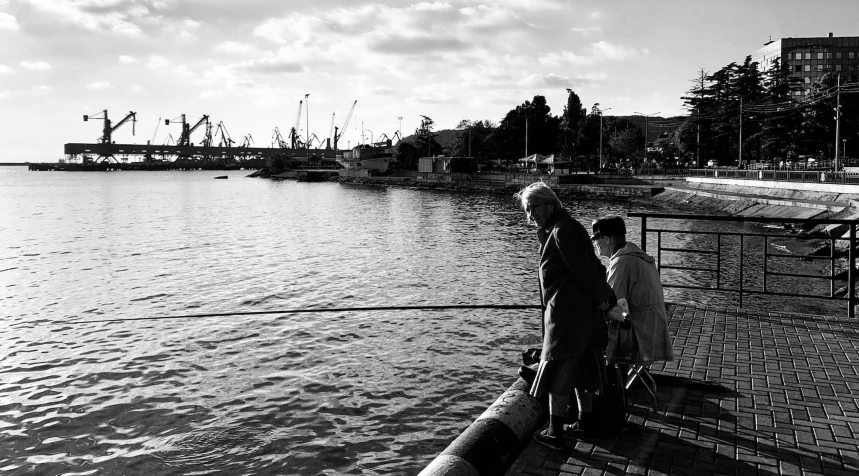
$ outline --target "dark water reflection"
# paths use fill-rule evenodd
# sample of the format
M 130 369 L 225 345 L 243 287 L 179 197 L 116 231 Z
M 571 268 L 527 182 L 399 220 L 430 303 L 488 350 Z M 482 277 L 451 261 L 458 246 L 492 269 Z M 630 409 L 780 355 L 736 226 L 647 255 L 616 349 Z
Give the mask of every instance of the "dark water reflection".
M 15 168 L 0 168 L 0 213 L 4 236 L 0 249 L 0 471 L 10 474 L 416 474 L 514 381 L 522 350 L 540 339 L 537 311 L 492 310 L 323 313 L 84 324 L 79 322 L 165 315 L 357 306 L 537 303 L 536 239 L 509 197 L 438 193 L 426 191 L 241 179 L 211 180 L 218 172 L 158 173 L 37 173 Z M 587 202 L 569 203 L 572 212 L 586 224 L 600 214 L 630 211 L 623 203 Z M 699 293 L 673 290 L 668 299 L 722 302 Z M 678 237 L 676 246 L 699 246 L 696 237 Z M 638 236 L 638 220 L 630 220 L 631 235 Z M 698 277 L 680 274 L 679 279 L 694 282 Z M 727 263 L 724 279 L 733 279 Z

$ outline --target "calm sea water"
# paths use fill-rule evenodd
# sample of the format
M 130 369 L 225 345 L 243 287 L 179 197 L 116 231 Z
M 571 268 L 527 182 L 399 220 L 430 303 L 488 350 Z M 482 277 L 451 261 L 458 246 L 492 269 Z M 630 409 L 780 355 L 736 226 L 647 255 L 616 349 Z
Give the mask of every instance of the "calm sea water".
M 538 303 L 536 239 L 509 197 L 251 179 L 232 171 L 228 180 L 212 180 L 222 171 L 73 173 L 31 172 L 19 167 L 0 168 L 0 472 L 11 474 L 373 474 L 416 474 L 515 381 L 521 350 L 540 341 L 538 310 L 350 312 L 93 323 L 83 321 L 212 313 L 369 306 Z M 603 213 L 626 213 L 626 205 L 591 201 L 568 204 L 584 223 Z M 668 300 L 720 303 L 720 299 L 671 290 Z M 630 221 L 630 235 L 637 236 L 637 223 Z M 695 240 L 677 237 L 678 247 Z

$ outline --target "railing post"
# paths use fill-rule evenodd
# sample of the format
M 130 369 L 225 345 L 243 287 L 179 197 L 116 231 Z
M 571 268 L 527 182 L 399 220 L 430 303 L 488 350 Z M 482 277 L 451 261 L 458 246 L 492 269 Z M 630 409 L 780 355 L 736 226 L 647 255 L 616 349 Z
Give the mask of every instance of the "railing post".
M 641 238 L 640 242 L 642 251 L 646 253 L 647 225 L 647 216 L 641 216 L 641 228 L 640 232 L 641 234 Z M 658 267 L 660 263 L 657 263 Z
M 849 227 L 850 237 L 848 255 L 848 280 L 848 318 L 855 318 L 855 309 L 854 309 L 856 298 L 854 281 L 855 275 L 854 271 L 855 263 L 856 231 L 856 222 L 854 221 Z

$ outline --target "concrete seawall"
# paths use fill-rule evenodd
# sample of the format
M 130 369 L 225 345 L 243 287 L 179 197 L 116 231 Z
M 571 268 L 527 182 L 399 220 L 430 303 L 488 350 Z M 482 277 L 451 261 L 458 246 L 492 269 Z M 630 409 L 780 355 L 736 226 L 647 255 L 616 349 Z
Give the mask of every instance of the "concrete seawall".
M 529 385 L 520 378 L 506 391 L 458 437 L 420 473 L 420 476 L 479 476 L 502 475 L 516 459 L 524 448 L 531 440 L 532 435 L 545 420 L 546 411 L 537 400 L 528 394 Z

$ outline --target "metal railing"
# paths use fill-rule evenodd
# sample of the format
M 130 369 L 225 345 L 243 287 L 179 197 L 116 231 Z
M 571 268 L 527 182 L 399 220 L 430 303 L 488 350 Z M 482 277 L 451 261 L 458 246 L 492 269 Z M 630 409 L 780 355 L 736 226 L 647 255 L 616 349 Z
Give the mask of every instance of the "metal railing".
M 836 172 L 825 170 L 796 170 L 760 169 L 706 168 L 708 169 L 664 169 L 657 171 L 648 171 L 649 174 L 656 174 L 673 177 L 716 178 L 722 179 L 753 180 L 812 183 L 853 184 L 859 184 L 859 173 Z
M 713 216 L 630 212 L 627 216 L 641 218 L 641 249 L 647 251 L 648 233 L 656 235 L 656 261 L 659 270 L 672 270 L 715 274 L 715 280 L 710 280 L 710 285 L 663 283 L 663 287 L 734 293 L 739 296 L 739 306 L 743 307 L 744 295 L 766 295 L 846 301 L 848 308 L 848 317 L 854 318 L 857 301 L 855 286 L 855 264 L 858 220 L 764 218 Z M 807 235 L 800 237 L 780 234 L 739 231 L 702 231 L 649 227 L 648 219 L 696 221 L 713 221 L 717 222 L 799 224 L 804 225 L 846 225 L 848 231 L 840 237 L 817 235 Z M 829 242 L 829 255 L 790 254 L 770 252 L 770 245 L 773 239 L 824 240 Z M 829 280 L 829 291 L 826 296 L 774 290 L 767 279 L 772 277 L 821 280 Z M 746 242 L 749 237 L 763 238 L 763 249 L 759 265 L 762 273 L 762 284 L 758 289 L 744 287 L 747 262 Z M 771 258 L 790 260 L 828 260 L 830 267 L 828 275 L 787 272 L 771 269 Z M 663 245 L 663 237 L 667 234 L 700 235 L 715 237 L 715 249 L 697 249 L 685 247 L 672 247 Z M 722 278 L 727 253 L 736 259 L 735 250 L 725 250 L 723 237 L 739 237 L 738 267 L 739 277 L 734 288 Z M 847 255 L 847 277 L 846 296 L 836 292 L 835 283 L 841 279 L 836 273 L 836 245 L 838 241 L 848 242 Z M 682 256 L 696 255 L 700 257 L 715 257 L 715 262 L 706 267 L 663 264 L 663 252 L 678 254 Z

